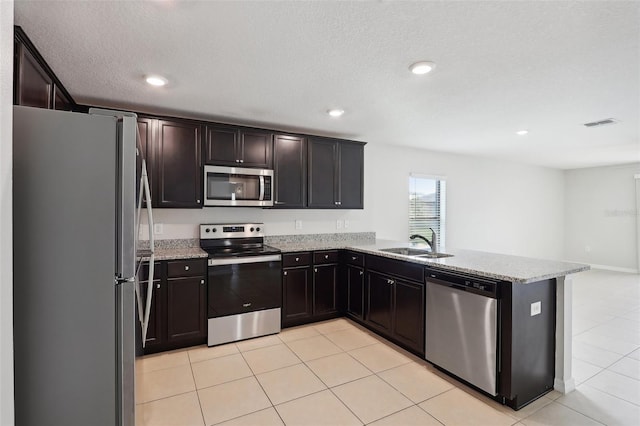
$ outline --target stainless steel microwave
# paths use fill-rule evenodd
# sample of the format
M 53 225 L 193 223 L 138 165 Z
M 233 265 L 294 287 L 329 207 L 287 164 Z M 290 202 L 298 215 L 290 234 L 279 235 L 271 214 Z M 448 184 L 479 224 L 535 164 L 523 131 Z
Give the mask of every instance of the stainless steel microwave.
M 247 206 L 266 207 L 273 206 L 273 170 L 267 169 L 258 169 L 204 165 L 204 206 Z

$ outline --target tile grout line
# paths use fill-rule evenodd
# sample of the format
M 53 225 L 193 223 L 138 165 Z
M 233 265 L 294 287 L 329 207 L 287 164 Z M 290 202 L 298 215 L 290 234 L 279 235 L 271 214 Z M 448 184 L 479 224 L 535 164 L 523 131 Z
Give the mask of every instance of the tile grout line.
M 193 370 L 193 366 L 188 352 L 187 350 L 187 355 L 189 360 L 190 360 L 189 364 L 196 395 L 200 409 L 200 413 L 202 418 L 203 424 L 204 425 L 206 426 L 207 423 L 205 418 L 201 400 L 200 399 L 200 395 L 198 391 L 198 387 L 197 384 Z

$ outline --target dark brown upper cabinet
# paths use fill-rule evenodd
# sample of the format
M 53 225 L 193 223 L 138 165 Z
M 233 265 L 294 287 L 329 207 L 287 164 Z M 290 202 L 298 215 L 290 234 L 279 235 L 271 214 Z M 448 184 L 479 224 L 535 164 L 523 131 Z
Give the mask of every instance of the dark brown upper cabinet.
M 328 139 L 314 139 L 308 141 L 308 208 L 330 208 L 363 209 L 364 157 L 364 143 L 351 142 Z
M 162 208 L 168 207 L 175 208 L 199 208 L 202 204 L 202 183 L 201 144 L 202 126 L 198 123 L 182 120 L 157 120 L 157 140 L 154 146 L 155 153 L 154 166 L 154 187 L 155 195 L 154 206 Z
M 273 134 L 269 132 L 265 131 L 241 128 L 223 125 L 206 126 L 205 151 L 205 164 L 269 169 L 273 168 Z
M 72 111 L 76 105 L 73 99 L 64 88 L 51 69 L 21 28 L 17 26 L 14 29 L 14 104 L 33 107 Z
M 300 136 L 288 135 L 274 135 L 274 179 L 275 183 L 274 202 L 274 207 L 279 208 L 304 208 L 306 205 L 307 177 L 306 138 Z

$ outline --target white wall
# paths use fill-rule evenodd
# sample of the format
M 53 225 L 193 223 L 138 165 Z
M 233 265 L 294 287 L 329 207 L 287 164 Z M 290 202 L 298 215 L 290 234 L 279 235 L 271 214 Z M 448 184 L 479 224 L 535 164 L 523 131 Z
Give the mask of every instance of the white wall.
M 10 425 L 14 423 L 13 365 L 13 318 L 12 291 L 13 287 L 12 266 L 12 158 L 13 64 L 13 0 L 0 0 L 0 343 L 0 419 L 0 425 Z
M 565 259 L 631 271 L 638 271 L 638 266 L 636 223 L 637 212 L 634 174 L 640 173 L 640 163 L 626 165 L 579 169 L 565 171 L 565 190 L 566 196 L 565 219 Z
M 430 151 L 384 145 L 368 144 L 365 148 L 365 209 L 358 211 L 312 210 L 267 210 L 244 208 L 208 208 L 201 210 L 180 210 L 160 209 L 155 211 L 155 222 L 163 223 L 164 234 L 157 238 L 197 238 L 197 224 L 210 222 L 255 221 L 265 222 L 268 234 L 274 235 L 303 233 L 316 233 L 376 231 L 378 238 L 408 241 L 408 180 L 410 172 L 447 176 L 447 246 L 556 259 L 561 258 L 563 245 L 563 171 L 521 165 L 476 157 L 438 153 Z M 337 219 L 349 221 L 349 229 L 336 230 Z M 295 219 L 303 220 L 303 230 L 295 230 Z

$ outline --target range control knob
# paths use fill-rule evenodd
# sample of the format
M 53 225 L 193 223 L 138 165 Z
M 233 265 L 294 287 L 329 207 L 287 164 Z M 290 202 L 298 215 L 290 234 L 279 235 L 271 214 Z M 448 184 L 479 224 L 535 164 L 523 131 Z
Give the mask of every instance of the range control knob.
M 214 228 L 213 227 L 212 232 L 216 233 L 214 232 L 217 232 L 217 230 L 218 229 Z
M 258 232 L 260 232 L 260 227 L 257 227 L 256 230 Z
M 209 233 L 211 231 L 210 228 L 206 228 L 205 231 L 207 233 Z
M 254 230 L 253 226 L 252 228 L 251 226 L 250 231 L 253 232 Z

